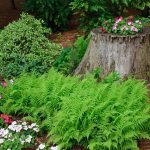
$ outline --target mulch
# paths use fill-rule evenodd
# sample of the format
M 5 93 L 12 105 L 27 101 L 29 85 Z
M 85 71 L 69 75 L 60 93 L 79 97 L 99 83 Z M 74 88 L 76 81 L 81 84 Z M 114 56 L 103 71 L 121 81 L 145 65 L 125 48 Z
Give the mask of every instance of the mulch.
M 66 31 L 62 32 L 55 33 L 51 36 L 48 38 L 56 43 L 61 43 L 64 48 L 71 46 L 79 36 L 81 36 L 85 34 L 82 30 L 73 29 L 73 30 Z

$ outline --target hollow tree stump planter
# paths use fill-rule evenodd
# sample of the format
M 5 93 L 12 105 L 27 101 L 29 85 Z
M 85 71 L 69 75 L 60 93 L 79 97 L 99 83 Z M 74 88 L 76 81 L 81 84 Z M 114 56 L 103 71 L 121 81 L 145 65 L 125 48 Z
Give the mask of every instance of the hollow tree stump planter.
M 89 44 L 89 46 L 85 55 L 83 59 L 78 67 L 75 71 L 75 74 L 81 74 L 86 72 L 87 71 L 92 72 L 95 68 L 99 67 L 103 70 L 102 76 L 106 76 L 109 72 L 116 71 L 123 77 L 133 74 L 139 78 L 147 79 L 149 78 L 150 68 L 150 32 L 134 35 L 129 36 L 125 36 L 113 34 L 101 33 L 99 29 L 96 29 L 91 32 L 92 38 Z

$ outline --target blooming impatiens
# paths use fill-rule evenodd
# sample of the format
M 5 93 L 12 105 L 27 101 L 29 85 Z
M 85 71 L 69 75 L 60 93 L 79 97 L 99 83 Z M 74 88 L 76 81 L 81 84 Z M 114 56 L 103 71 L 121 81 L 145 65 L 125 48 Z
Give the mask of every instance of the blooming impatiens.
M 52 145 L 51 150 L 58 150 L 58 146 L 53 146 Z
M 121 16 L 119 17 L 114 18 L 116 19 L 110 19 L 106 21 L 104 21 L 103 26 L 98 29 L 100 30 L 104 33 L 112 33 L 124 35 L 133 35 L 139 33 L 141 33 L 143 31 L 143 27 L 145 20 L 144 22 L 144 18 L 134 17 L 135 16 L 130 16 L 126 18 L 124 18 Z
M 38 147 L 37 150 L 42 150 L 46 147 L 45 144 L 41 143 Z
M 37 133 L 38 131 L 39 133 L 39 128 L 37 124 L 35 123 L 30 124 L 27 122 L 17 121 L 13 121 L 13 122 L 4 128 L 1 128 L 0 131 L 0 150 L 4 145 L 8 147 L 6 148 L 9 149 L 14 148 L 14 145 L 18 145 L 21 148 L 27 148 L 33 146 L 35 144 L 35 140 Z M 9 118 L 8 116 L 3 114 L 3 115 L 0 116 L 4 118 L 4 119 L 8 119 Z
M 112 32 L 126 35 L 135 34 L 141 32 L 142 32 L 142 22 L 139 20 L 134 19 L 134 17 L 132 16 L 127 17 L 129 18 L 123 18 L 122 16 L 120 17 L 115 18 L 115 22 L 112 28 Z

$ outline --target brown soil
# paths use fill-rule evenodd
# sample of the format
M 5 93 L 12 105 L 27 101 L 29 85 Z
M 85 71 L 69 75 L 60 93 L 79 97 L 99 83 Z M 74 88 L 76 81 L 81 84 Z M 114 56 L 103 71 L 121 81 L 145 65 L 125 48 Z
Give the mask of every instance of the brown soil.
M 71 46 L 77 38 L 78 37 L 85 34 L 84 33 L 84 32 L 80 30 L 71 30 L 69 31 L 62 32 L 56 33 L 55 33 L 51 36 L 50 37 L 51 40 L 57 43 L 61 43 L 64 48 Z
M 83 147 L 79 146 L 75 146 L 72 150 L 85 150 Z
M 148 140 L 144 140 L 139 142 L 139 146 L 140 150 L 150 150 L 150 141 Z

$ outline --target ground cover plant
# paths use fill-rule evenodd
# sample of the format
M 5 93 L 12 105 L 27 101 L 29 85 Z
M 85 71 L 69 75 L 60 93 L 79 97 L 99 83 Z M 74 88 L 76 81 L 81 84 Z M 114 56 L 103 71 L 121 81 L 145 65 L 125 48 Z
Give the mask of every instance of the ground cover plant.
M 35 19 L 33 16 L 26 14 L 22 14 L 20 19 L 18 21 L 8 25 L 5 29 L 1 31 L 0 36 L 0 45 L 1 49 L 0 50 L 0 73 L 4 78 L 8 78 L 15 77 L 21 74 L 21 72 L 25 71 L 30 72 L 35 71 L 37 74 L 41 74 L 48 71 L 52 65 L 52 64 L 57 56 L 58 56 L 62 49 L 62 45 L 56 44 L 50 41 L 46 37 L 47 32 L 49 35 L 50 31 L 50 30 L 44 27 L 43 26 L 43 21 Z
M 141 81 L 131 78 L 125 80 L 118 80 L 118 74 L 114 73 L 111 74 L 99 83 L 90 75 L 88 75 L 82 80 L 78 77 L 66 77 L 52 69 L 51 69 L 49 73 L 38 77 L 33 74 L 32 76 L 27 74 L 23 75 L 13 83 L 4 88 L 0 88 L 2 97 L 0 105 L 0 111 L 3 113 L 21 115 L 27 120 L 30 120 L 38 123 L 43 133 L 49 133 L 50 142 L 58 144 L 60 149 L 67 150 L 76 145 L 80 145 L 91 150 L 107 149 L 114 150 L 122 149 L 126 150 L 131 149 L 138 149 L 137 144 L 137 140 L 143 138 L 149 138 L 149 110 L 150 106 L 148 102 L 148 93 L 143 81 Z

